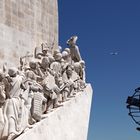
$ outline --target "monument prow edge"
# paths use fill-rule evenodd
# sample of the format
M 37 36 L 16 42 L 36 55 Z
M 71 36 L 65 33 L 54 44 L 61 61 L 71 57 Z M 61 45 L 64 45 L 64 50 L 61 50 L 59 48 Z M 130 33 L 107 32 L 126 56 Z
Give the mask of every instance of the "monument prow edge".
M 84 90 L 84 91 L 77 93 L 77 95 L 70 100 L 62 104 L 64 105 L 58 108 L 46 115 L 44 119 L 43 119 L 39 122 L 33 126 L 33 128 L 22 134 L 17 138 L 14 140 L 26 140 L 30 139 L 37 140 L 87 140 L 88 128 L 90 113 L 91 104 L 92 100 L 92 95 L 93 93 L 92 88 L 90 84 L 87 84 L 87 86 Z

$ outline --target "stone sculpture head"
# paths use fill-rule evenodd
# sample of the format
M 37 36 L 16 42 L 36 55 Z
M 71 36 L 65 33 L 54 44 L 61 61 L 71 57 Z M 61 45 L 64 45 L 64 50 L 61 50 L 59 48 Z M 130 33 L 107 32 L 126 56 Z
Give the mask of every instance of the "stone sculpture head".
M 60 50 L 58 49 L 56 50 L 54 50 L 54 52 L 53 56 L 54 56 L 58 53 L 60 53 Z
M 62 53 L 62 57 L 64 60 L 67 59 L 67 58 L 69 55 L 67 51 L 63 51 Z
M 80 63 L 83 69 L 84 67 L 85 69 L 85 61 L 83 60 L 81 60 Z
M 37 65 L 35 61 L 33 60 L 29 62 L 29 65 L 31 69 L 36 69 Z
M 72 65 L 68 64 L 70 65 L 67 65 L 66 70 L 67 77 L 70 78 L 72 77 L 73 69 L 74 69 Z
M 61 76 L 57 75 L 56 74 L 54 78 L 55 80 L 55 84 L 59 86 L 63 84 L 63 78 Z
M 81 68 L 82 68 L 81 64 L 79 62 L 75 62 L 74 65 L 74 69 L 77 74 L 79 70 Z
M 58 47 L 61 53 L 62 50 L 62 47 L 60 46 L 58 46 Z
M 60 61 L 62 59 L 62 55 L 59 51 L 59 53 L 57 53 L 54 55 L 54 59 L 57 61 Z
M 48 57 L 44 57 L 42 60 L 41 65 L 44 69 L 48 68 L 50 64 L 49 58 Z
M 18 73 L 18 69 L 14 67 L 10 67 L 12 68 L 9 68 L 8 73 L 10 77 L 16 77 L 17 73 Z
M 67 45 L 72 46 L 76 45 L 76 42 L 78 38 L 77 36 L 73 36 L 67 41 Z
M 71 53 L 69 48 L 65 48 L 64 51 L 66 51 L 70 56 L 70 52 Z
M 30 80 L 36 80 L 36 78 L 33 71 L 27 71 L 26 74 L 25 74 L 27 79 Z
M 50 64 L 55 61 L 54 57 L 51 55 L 48 56 L 50 63 Z

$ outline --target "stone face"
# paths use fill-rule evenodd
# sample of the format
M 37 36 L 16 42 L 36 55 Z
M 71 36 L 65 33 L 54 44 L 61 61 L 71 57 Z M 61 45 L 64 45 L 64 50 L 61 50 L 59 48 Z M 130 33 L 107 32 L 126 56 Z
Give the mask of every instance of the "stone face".
M 28 51 L 32 53 L 35 47 L 39 46 L 42 42 L 46 42 L 49 44 L 53 44 L 54 42 L 54 49 L 56 49 L 58 45 L 58 13 L 57 0 L 1 0 L 0 3 L 0 59 L 5 60 L 2 62 L 14 62 L 14 64 L 18 64 L 19 58 L 19 56 L 24 56 L 27 52 Z
M 88 85 L 84 91 L 76 96 L 77 97 L 73 98 L 69 101 L 65 102 L 63 106 L 55 110 L 51 113 L 48 114 L 47 118 L 43 120 L 37 124 L 30 130 L 23 134 L 15 140 L 29 140 L 27 139 L 42 140 L 87 140 L 87 135 L 89 119 L 91 103 L 92 95 L 92 89 L 90 85 L 88 83 Z

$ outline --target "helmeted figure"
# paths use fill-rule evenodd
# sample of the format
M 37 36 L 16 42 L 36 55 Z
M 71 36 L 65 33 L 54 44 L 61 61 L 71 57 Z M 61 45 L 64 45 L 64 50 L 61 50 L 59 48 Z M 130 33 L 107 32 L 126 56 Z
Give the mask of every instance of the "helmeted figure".
M 65 61 L 70 64 L 72 64 L 71 52 L 69 48 L 65 48 L 63 52 L 62 51 L 62 56 Z

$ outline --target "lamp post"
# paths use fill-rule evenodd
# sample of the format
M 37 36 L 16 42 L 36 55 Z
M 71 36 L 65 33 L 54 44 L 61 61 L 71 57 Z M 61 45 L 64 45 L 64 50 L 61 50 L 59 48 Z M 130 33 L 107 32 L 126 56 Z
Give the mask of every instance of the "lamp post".
M 131 116 L 131 117 L 136 124 L 140 125 L 140 87 L 139 87 L 137 88 L 136 88 L 133 95 L 132 96 L 128 96 L 126 103 L 127 103 L 127 107 L 129 111 L 128 115 Z M 135 128 L 139 131 L 140 131 L 140 127 Z

